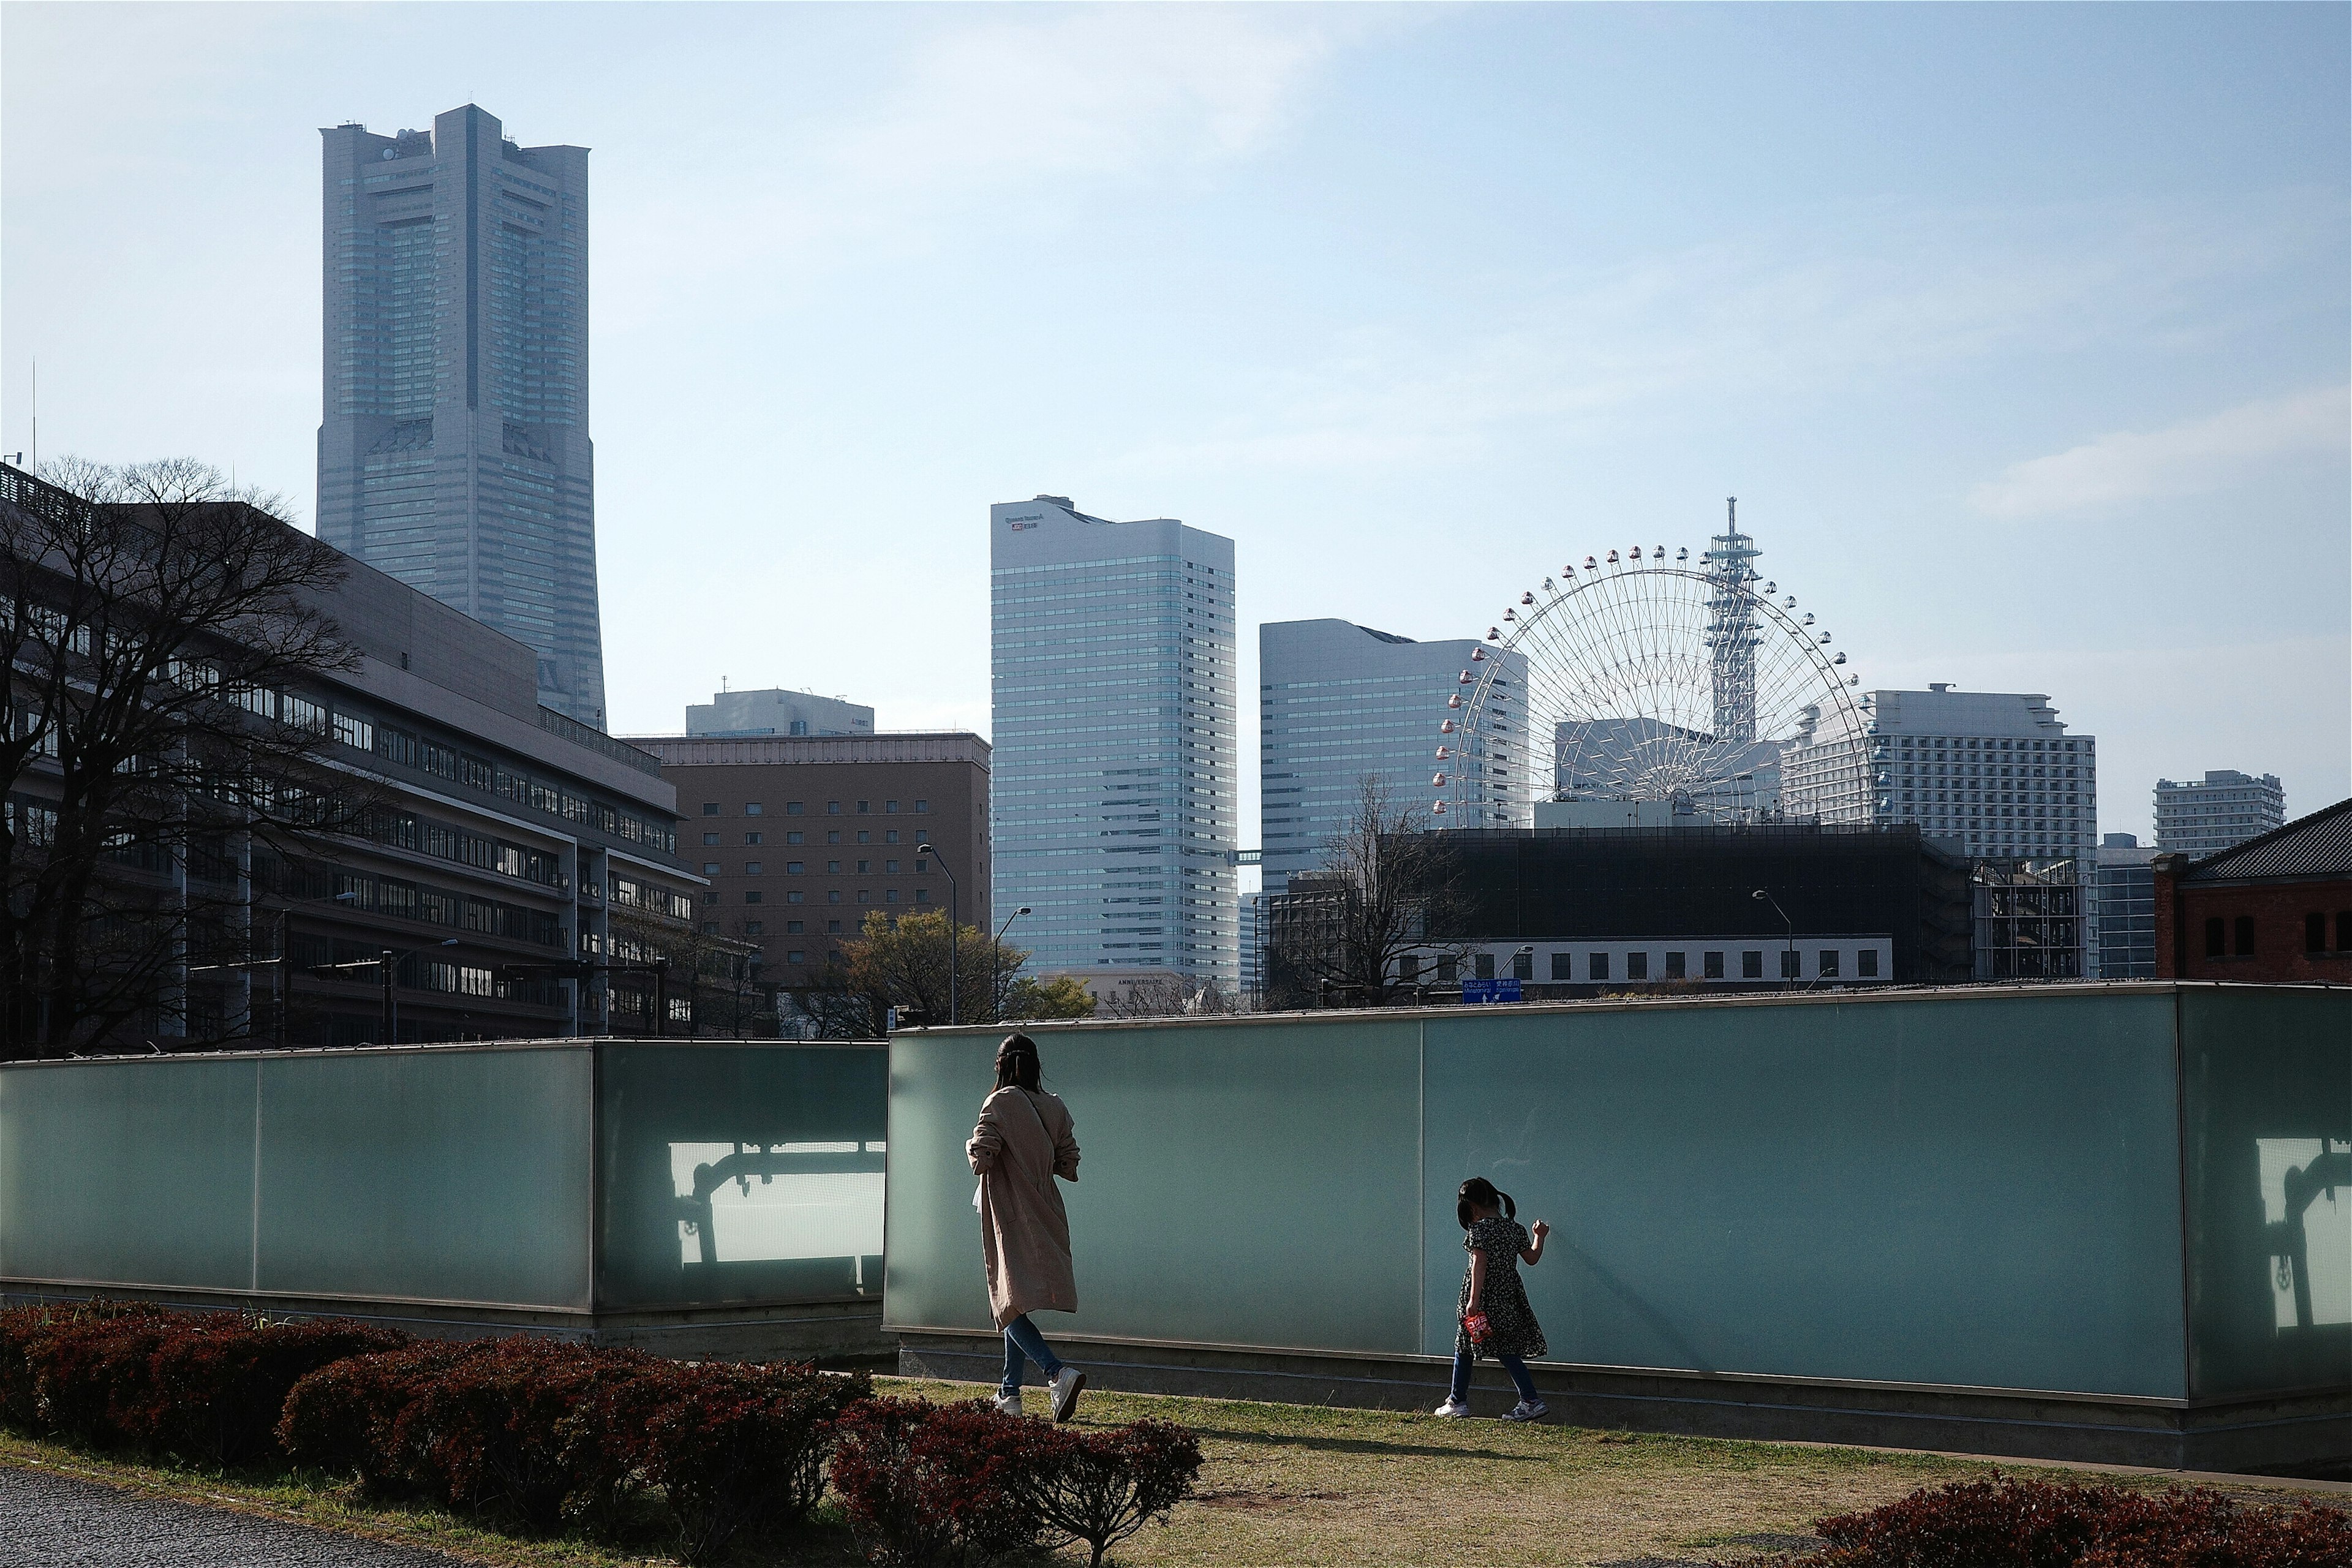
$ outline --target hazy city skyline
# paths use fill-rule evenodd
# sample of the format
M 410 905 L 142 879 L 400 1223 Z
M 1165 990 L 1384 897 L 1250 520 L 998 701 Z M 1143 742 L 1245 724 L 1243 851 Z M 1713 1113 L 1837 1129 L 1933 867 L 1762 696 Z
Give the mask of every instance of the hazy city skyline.
M 2101 827 L 2149 835 L 2151 784 L 2228 763 L 2281 774 L 2294 816 L 2350 792 L 2347 721 L 2347 13 L 2330 7 L 1193 9 L 472 8 L 461 47 L 392 8 L 7 5 L 5 31 L 0 448 L 29 447 L 29 364 L 40 359 L 42 455 L 203 457 L 313 511 L 320 298 L 317 126 L 417 126 L 435 110 L 478 101 L 531 140 L 595 149 L 593 345 L 610 729 L 660 731 L 722 681 L 844 691 L 904 727 L 988 727 L 986 561 L 970 519 L 1003 496 L 1064 492 L 1105 516 L 1173 515 L 1237 541 L 1244 692 L 1259 623 L 1333 616 L 1423 639 L 1474 636 L 1557 559 L 1633 541 L 1701 545 L 1733 492 L 1779 576 L 1835 628 L 1867 688 L 2042 691 L 2101 748 Z M 1255 820 L 1256 769 L 1244 755 L 1242 821 Z

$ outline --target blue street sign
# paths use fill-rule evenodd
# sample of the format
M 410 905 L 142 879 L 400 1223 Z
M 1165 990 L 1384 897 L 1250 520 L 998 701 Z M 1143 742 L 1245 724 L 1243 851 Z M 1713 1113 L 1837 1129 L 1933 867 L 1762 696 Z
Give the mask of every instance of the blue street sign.
M 1462 983 L 1463 992 L 1462 1000 L 1465 1004 L 1517 1003 L 1523 1000 L 1521 983 L 1516 978 L 1496 979 L 1466 979 Z

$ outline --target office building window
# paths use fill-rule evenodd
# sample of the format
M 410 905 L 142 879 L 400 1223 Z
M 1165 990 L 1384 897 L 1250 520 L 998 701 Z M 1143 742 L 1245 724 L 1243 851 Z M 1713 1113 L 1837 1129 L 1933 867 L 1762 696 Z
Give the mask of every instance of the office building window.
M 719 900 L 719 894 L 715 891 L 707 891 L 704 895 L 704 902 L 708 905 L 716 905 Z
M 750 802 L 744 807 L 744 815 L 756 816 L 762 815 L 763 808 L 761 803 L 756 802 Z
M 885 889 L 885 902 L 893 903 L 898 901 L 898 889 L 894 888 Z
M 837 919 L 827 921 L 827 934 L 840 934 L 843 931 L 843 922 Z
M 804 803 L 798 801 L 791 801 L 786 804 L 785 812 L 786 816 L 798 816 L 803 814 Z
M 719 862 L 704 862 L 702 866 L 702 873 L 707 876 L 716 876 L 720 874 L 721 867 Z
M 1474 965 L 1474 977 L 1482 980 L 1491 980 L 1495 974 L 1495 954 L 1483 952 L 1475 955 Z
M 745 862 L 745 875 L 762 875 L 762 862 L 754 860 Z
M 716 816 L 719 814 L 720 807 L 719 803 L 711 802 L 702 803 L 701 811 L 704 816 Z
M 1550 980 L 1557 982 L 1573 981 L 1573 955 L 1567 952 L 1555 952 L 1550 956 Z
M 788 889 L 785 895 L 788 903 L 799 903 L 804 901 L 804 896 L 803 890 L 797 889 Z
M 789 921 L 786 925 L 787 934 L 802 934 L 804 930 L 804 922 L 801 921 Z
M 1784 949 L 1779 955 L 1779 966 L 1780 977 L 1784 979 L 1798 979 L 1801 974 L 1801 963 L 1800 954 L 1792 949 Z
M 762 921 L 749 921 L 745 922 L 744 929 L 746 934 L 754 936 L 763 934 L 764 928 Z
M 843 807 L 841 801 L 835 800 L 827 802 L 827 815 L 841 815 Z
M 1879 954 L 1875 949 L 1863 949 L 1857 954 L 1857 977 L 1876 978 L 1879 973 Z
M 788 875 L 799 875 L 803 873 L 804 868 L 804 862 L 794 860 L 785 862 L 785 870 Z
M 859 800 L 856 804 L 856 814 L 861 815 L 870 814 L 870 802 L 866 800 Z
M 758 904 L 763 901 L 763 893 L 759 890 L 750 890 L 744 893 L 744 903 L 749 904 Z
M 706 832 L 703 836 L 703 844 L 707 847 L 717 847 L 720 841 L 720 835 L 716 832 Z
M 788 962 L 793 964 L 803 964 L 806 962 L 804 950 L 790 950 L 787 955 Z
M 1453 956 L 1440 957 L 1436 964 L 1438 983 L 1442 984 L 1452 984 L 1458 982 L 1458 961 Z
M 1719 980 L 1725 978 L 1725 954 L 1720 952 L 1707 952 L 1703 954 L 1703 976 L 1707 979 Z
M 757 831 L 748 832 L 744 835 L 744 843 L 748 846 L 760 846 L 762 842 L 762 834 Z
M 929 808 L 928 799 L 919 798 L 914 802 L 914 809 L 917 814 L 927 814 Z
M 1528 952 L 1513 954 L 1512 968 L 1514 978 L 1522 981 L 1533 980 L 1534 975 L 1534 964 L 1533 954 Z
M 826 897 L 828 903 L 839 904 L 842 900 L 842 896 L 839 889 L 828 889 Z
M 1840 952 L 1836 950 L 1820 950 L 1817 956 L 1817 976 L 1827 978 L 1837 977 L 1841 974 Z
M 916 891 L 916 902 L 920 904 L 929 902 L 929 892 L 927 889 L 918 888 Z
M 1686 978 L 1686 953 L 1677 951 L 1670 951 L 1664 956 L 1664 977 L 1672 981 Z
M 1649 976 L 1649 954 L 1645 952 L 1633 952 L 1627 954 L 1626 977 L 1630 980 L 1646 980 Z
M 898 813 L 898 803 L 895 800 L 887 800 L 885 804 L 885 815 Z
M 1760 950 L 1748 950 L 1742 952 L 1742 968 L 1743 979 L 1760 979 L 1763 975 L 1763 956 Z
M 803 844 L 804 837 L 803 833 L 798 831 L 789 831 L 786 836 L 786 842 L 788 846 L 796 846 Z

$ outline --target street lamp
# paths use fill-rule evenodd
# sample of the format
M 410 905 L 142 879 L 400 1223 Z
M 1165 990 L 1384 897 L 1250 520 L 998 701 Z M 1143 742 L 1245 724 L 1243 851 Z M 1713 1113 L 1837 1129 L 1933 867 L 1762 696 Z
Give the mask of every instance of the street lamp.
M 991 989 L 990 993 L 992 1022 L 1001 1022 L 1001 948 L 1005 933 L 1015 919 L 1033 912 L 1031 907 L 1022 906 L 1009 914 L 1000 927 L 991 949 Z
M 950 882 L 950 1025 L 960 1023 L 958 983 L 960 939 L 959 885 L 944 857 L 939 854 L 936 845 L 926 841 L 918 843 L 919 851 L 928 849 L 937 861 L 940 871 Z
M 1792 961 L 1794 957 L 1793 923 L 1767 889 L 1759 888 L 1751 895 L 1752 900 L 1767 901 L 1784 921 L 1788 934 L 1788 953 Z M 1793 963 L 1784 966 L 1783 980 L 1785 984 L 1796 977 L 1793 972 L 1796 966 Z

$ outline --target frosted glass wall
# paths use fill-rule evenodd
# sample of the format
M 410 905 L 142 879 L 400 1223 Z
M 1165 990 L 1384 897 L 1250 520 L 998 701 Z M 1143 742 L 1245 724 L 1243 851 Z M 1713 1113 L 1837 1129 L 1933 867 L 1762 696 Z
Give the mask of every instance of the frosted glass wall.
M 1463 1178 L 1485 1174 L 1555 1227 L 1549 1256 L 1525 1275 L 1555 1361 L 1589 1364 L 2172 1398 L 2188 1397 L 2192 1304 L 2200 1348 L 2195 1391 L 2352 1384 L 2346 1184 L 2301 1209 L 2313 1321 L 2277 1282 L 2286 1172 L 2306 1187 L 2352 1132 L 2352 994 L 2108 988 L 2015 992 L 1059 1026 L 1037 1030 L 1049 1087 L 1066 1096 L 1086 1155 L 1070 1205 L 1081 1311 L 1040 1317 L 1046 1333 L 1276 1348 L 1449 1354 L 1464 1258 L 1453 1195 Z M 892 1046 L 887 1326 L 987 1328 L 979 1241 L 962 1144 L 990 1080 L 992 1033 L 901 1035 Z
M 0 1279 L 69 1285 L 582 1311 L 847 1300 L 879 1294 L 887 1068 L 883 1047 L 730 1042 L 559 1042 L 543 1045 L 149 1058 L 12 1066 L 0 1070 Z

